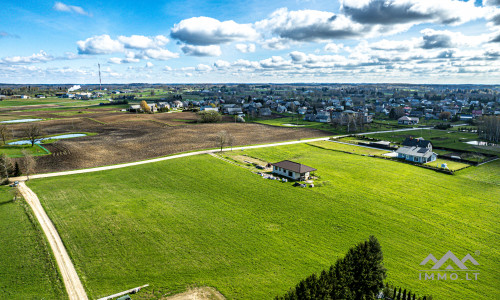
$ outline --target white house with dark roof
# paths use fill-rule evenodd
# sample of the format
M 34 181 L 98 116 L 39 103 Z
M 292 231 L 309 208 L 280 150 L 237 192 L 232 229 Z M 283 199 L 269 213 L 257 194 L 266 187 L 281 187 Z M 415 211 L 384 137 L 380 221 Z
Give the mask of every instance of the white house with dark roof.
M 293 180 L 308 180 L 310 177 L 310 172 L 316 171 L 316 169 L 305 165 L 287 160 L 285 160 L 280 162 L 272 164 L 273 166 L 273 173 L 277 175 L 282 176 L 289 178 Z
M 398 158 L 402 158 L 406 160 L 415 162 L 424 163 L 435 161 L 437 158 L 437 154 L 432 151 L 432 143 L 422 138 L 406 138 L 402 145 L 396 152 L 398 154 Z

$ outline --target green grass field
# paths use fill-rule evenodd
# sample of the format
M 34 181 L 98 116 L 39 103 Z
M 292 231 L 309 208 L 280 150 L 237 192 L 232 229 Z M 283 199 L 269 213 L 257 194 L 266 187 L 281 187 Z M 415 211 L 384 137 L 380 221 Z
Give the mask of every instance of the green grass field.
M 26 150 L 30 153 L 35 156 L 46 155 L 51 153 L 47 150 L 42 148 L 38 145 L 33 146 L 29 145 L 2 145 L 4 146 L 0 146 L 0 154 L 5 154 L 10 157 L 16 158 L 17 157 L 22 157 L 22 150 Z
M 452 161 L 451 160 L 437 159 L 438 160 L 431 162 L 425 164 L 427 165 L 435 167 L 437 167 L 435 166 L 441 167 L 442 164 L 446 163 L 448 169 L 454 171 L 461 170 L 461 169 L 469 167 L 470 165 L 463 163 Z
M 382 150 L 363 147 L 359 146 L 343 144 L 329 141 L 320 141 L 318 142 L 312 142 L 308 144 L 325 149 L 341 151 L 346 152 L 350 152 L 355 154 L 364 155 L 382 155 L 391 151 L 386 150 Z
M 0 298 L 5 299 L 63 299 L 67 298 L 65 289 L 57 269 L 57 265 L 43 233 L 36 219 L 23 199 L 13 202 L 8 186 L 0 186 L 0 193 Z
M 299 120 L 297 120 L 297 115 L 291 116 L 290 115 L 281 118 L 267 119 L 260 119 L 258 118 L 252 121 L 257 123 L 269 125 L 282 127 L 301 128 L 309 128 L 327 131 L 337 134 L 348 134 L 346 126 L 333 127 L 330 123 L 311 122 L 303 120 L 303 115 L 299 115 Z M 386 124 L 382 122 L 375 122 L 366 126 L 362 131 L 365 132 L 386 130 L 390 130 L 394 128 L 400 129 L 402 127 L 392 124 Z M 354 133 L 354 128 L 351 128 L 351 133 Z
M 90 296 L 95 298 L 148 283 L 157 294 L 180 291 L 190 285 L 213 286 L 230 299 L 270 299 L 285 292 L 302 278 L 326 268 L 353 245 L 375 234 L 381 243 L 390 282 L 421 294 L 431 294 L 437 299 L 492 299 L 500 293 L 500 241 L 498 228 L 500 189 L 500 161 L 459 171 L 453 176 L 397 162 L 338 152 L 302 144 L 298 145 L 235 151 L 270 162 L 289 159 L 317 168 L 316 175 L 328 184 L 319 188 L 294 188 L 292 184 L 263 179 L 247 170 L 206 155 L 95 173 L 33 180 L 28 183 L 38 195 L 60 234 Z M 439 258 L 451 249 L 460 259 L 470 252 L 479 262 L 480 276 L 478 281 L 419 281 L 420 263 L 430 252 Z

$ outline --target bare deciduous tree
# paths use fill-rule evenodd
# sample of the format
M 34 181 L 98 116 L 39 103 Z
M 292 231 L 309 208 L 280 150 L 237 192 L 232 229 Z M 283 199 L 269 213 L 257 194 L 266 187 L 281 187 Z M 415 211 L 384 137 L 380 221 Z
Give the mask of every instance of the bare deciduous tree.
M 12 136 L 11 132 L 7 126 L 5 125 L 0 125 L 0 136 L 4 145 L 5 145 L 7 140 L 9 140 Z
M 232 151 L 233 145 L 235 142 L 235 137 L 233 135 L 229 134 L 227 136 L 227 141 L 231 148 L 231 152 Z
M 220 147 L 220 151 L 222 152 L 222 149 L 224 145 L 228 142 L 228 134 L 227 132 L 223 130 L 224 131 L 219 131 L 215 136 L 215 140 L 218 147 Z
M 35 142 L 43 136 L 43 132 L 41 128 L 38 124 L 29 124 L 24 130 L 24 134 L 27 139 L 31 142 L 31 146 L 34 146 Z
M 479 122 L 478 131 L 479 136 L 488 141 L 494 143 L 498 143 L 500 140 L 500 116 L 483 116 Z
M 36 161 L 34 156 L 29 152 L 27 150 L 23 149 L 21 152 L 23 156 L 21 162 L 22 166 L 27 177 L 27 180 L 29 180 L 29 175 L 33 173 L 36 165 Z
M 9 179 L 9 174 L 12 168 L 12 161 L 4 152 L 0 157 L 0 184 L 3 183 Z

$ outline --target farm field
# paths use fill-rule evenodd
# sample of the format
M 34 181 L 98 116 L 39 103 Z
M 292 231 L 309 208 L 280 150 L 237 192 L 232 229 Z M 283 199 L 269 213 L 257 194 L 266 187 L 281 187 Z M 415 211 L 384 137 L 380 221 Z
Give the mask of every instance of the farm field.
M 55 260 L 36 219 L 24 200 L 11 201 L 10 187 L 0 186 L 0 298 L 5 299 L 63 299 L 67 298 L 65 289 L 57 269 Z
M 234 155 L 246 155 L 270 162 L 289 159 L 317 168 L 315 174 L 325 185 L 318 188 L 293 188 L 292 184 L 263 179 L 247 170 L 206 155 L 196 156 L 110 171 L 33 180 L 29 183 L 58 229 L 90 298 L 95 298 L 148 283 L 152 286 L 140 294 L 145 297 L 183 291 L 189 286 L 212 286 L 230 299 L 270 299 L 285 292 L 302 278 L 328 267 L 351 246 L 374 235 L 380 240 L 390 283 L 423 294 L 431 294 L 437 299 L 491 299 L 500 292 L 500 240 L 498 228 L 500 189 L 500 161 L 465 169 L 449 175 L 401 163 L 317 148 L 306 144 L 234 151 Z M 480 276 L 477 281 L 418 281 L 420 263 L 430 252 L 439 258 L 451 249 L 460 259 L 469 253 L 479 261 Z
M 37 157 L 36 173 L 41 173 L 101 166 L 142 160 L 187 151 L 204 149 L 217 147 L 214 137 L 217 132 L 224 130 L 232 134 L 235 138 L 234 146 L 294 140 L 316 137 L 327 136 L 332 133 L 308 128 L 286 128 L 269 126 L 252 123 L 234 123 L 234 118 L 224 115 L 222 123 L 210 124 L 197 123 L 199 116 L 192 112 L 159 113 L 153 114 L 135 114 L 122 111 L 123 105 L 114 106 L 60 107 L 47 107 L 32 109 L 28 111 L 15 109 L 2 111 L 0 117 L 14 119 L 35 118 L 44 120 L 32 123 L 38 124 L 47 136 L 81 132 L 95 134 L 91 136 L 60 140 L 54 143 L 43 145 L 52 154 Z M 23 139 L 27 123 L 6 124 L 15 139 Z

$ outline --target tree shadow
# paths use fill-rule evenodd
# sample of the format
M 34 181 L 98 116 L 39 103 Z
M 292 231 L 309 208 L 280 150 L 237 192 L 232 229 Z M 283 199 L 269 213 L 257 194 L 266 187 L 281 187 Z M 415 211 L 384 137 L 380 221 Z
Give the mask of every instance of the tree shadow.
M 7 201 L 1 202 L 0 201 L 0 206 L 12 203 L 15 201 L 12 199 Z

